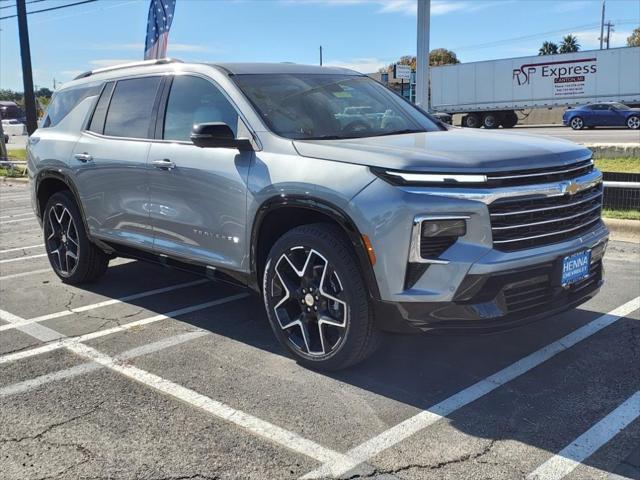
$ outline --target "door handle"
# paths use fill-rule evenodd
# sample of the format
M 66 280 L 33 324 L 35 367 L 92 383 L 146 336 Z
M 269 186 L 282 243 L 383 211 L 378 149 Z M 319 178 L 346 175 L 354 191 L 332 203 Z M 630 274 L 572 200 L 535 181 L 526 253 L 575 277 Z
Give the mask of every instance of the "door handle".
M 84 163 L 88 162 L 93 160 L 93 157 L 89 154 L 85 152 L 86 153 L 78 153 L 74 155 L 74 158 Z
M 160 169 L 167 170 L 171 170 L 176 167 L 175 163 L 169 159 L 163 159 L 159 160 L 154 160 L 152 163 L 155 167 Z

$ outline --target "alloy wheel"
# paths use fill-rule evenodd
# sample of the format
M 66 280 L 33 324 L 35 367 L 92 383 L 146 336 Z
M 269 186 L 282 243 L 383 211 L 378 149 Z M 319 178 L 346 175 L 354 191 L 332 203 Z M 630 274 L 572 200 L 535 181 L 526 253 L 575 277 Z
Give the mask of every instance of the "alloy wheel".
M 582 129 L 584 125 L 583 122 L 584 121 L 580 118 L 574 118 L 571 122 L 571 124 L 572 128 L 578 130 L 578 129 Z
M 627 126 L 631 129 L 640 129 L 640 117 L 634 116 L 633 116 L 629 118 L 627 122 Z
M 47 218 L 45 221 L 45 234 L 47 250 L 55 267 L 62 276 L 70 276 L 77 267 L 80 251 L 78 232 L 72 216 L 68 209 L 60 203 L 56 203 L 53 207 L 49 209 Z
M 328 357 L 337 350 L 346 337 L 347 329 L 347 312 L 348 306 L 344 298 L 344 289 L 338 274 L 328 260 L 316 250 L 300 246 L 291 248 L 280 256 L 275 266 L 273 278 L 270 287 L 270 293 L 275 305 L 273 309 L 279 325 L 291 345 L 303 355 L 316 358 Z

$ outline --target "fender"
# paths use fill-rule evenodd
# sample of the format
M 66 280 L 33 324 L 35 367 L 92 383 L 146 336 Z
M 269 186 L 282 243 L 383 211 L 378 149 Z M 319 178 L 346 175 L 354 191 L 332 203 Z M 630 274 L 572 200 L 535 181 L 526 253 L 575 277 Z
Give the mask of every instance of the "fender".
M 374 272 L 361 234 L 352 219 L 340 208 L 328 202 L 313 197 L 298 195 L 291 195 L 283 197 L 279 196 L 271 198 L 262 203 L 256 213 L 253 224 L 250 242 L 250 287 L 260 292 L 262 279 L 258 278 L 259 271 L 257 263 L 257 249 L 259 236 L 262 223 L 267 214 L 275 210 L 290 207 L 303 208 L 323 214 L 338 223 L 349 239 L 354 249 L 370 296 L 374 299 L 380 299 L 380 294 Z
M 41 224 L 43 212 L 40 209 L 40 203 L 38 197 L 39 191 L 41 184 L 44 180 L 53 178 L 62 182 L 66 185 L 71 192 L 74 198 L 81 215 L 84 228 L 87 236 L 90 241 L 94 243 L 107 252 L 113 251 L 110 247 L 102 242 L 92 237 L 86 221 L 86 216 L 76 185 L 70 176 L 60 170 L 45 169 L 40 171 L 39 171 L 34 180 L 37 210 L 36 214 Z

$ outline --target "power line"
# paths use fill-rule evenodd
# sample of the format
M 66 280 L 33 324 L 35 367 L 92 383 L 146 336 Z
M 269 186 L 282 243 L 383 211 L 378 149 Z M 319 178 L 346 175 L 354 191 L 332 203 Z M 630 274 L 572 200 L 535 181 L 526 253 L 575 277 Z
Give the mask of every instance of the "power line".
M 596 28 L 600 26 L 599 22 L 598 24 L 587 24 L 569 27 L 558 30 L 543 32 L 518 37 L 508 38 L 481 44 L 477 44 L 450 48 L 455 51 L 469 50 L 493 47 L 508 43 L 525 40 L 531 40 L 543 36 L 561 33 L 566 33 L 566 32 L 578 29 L 587 29 Z M 616 21 L 617 25 L 633 24 L 637 23 L 638 20 L 626 19 Z
M 78 5 L 95 2 L 98 0 L 84 0 L 69 4 L 37 10 L 29 12 L 27 14 L 32 14 L 62 9 Z M 16 15 L 11 15 L 3 17 L 0 17 L 0 20 L 3 20 L 17 17 L 17 13 Z
M 47 1 L 45 0 L 29 0 L 31 1 L 27 1 L 26 4 L 38 3 L 40 2 Z M 0 9 L 16 8 L 16 5 L 7 5 L 9 6 L 4 6 L 0 7 Z

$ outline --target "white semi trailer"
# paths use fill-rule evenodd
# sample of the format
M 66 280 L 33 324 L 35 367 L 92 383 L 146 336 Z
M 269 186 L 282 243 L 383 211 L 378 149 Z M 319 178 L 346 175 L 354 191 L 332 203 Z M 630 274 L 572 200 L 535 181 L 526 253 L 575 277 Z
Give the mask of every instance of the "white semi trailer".
M 628 104 L 640 104 L 640 47 L 626 47 L 603 50 L 583 51 L 574 53 L 515 58 L 448 65 L 431 68 L 431 109 L 436 112 L 445 112 L 451 114 L 463 114 L 462 126 L 496 128 L 501 125 L 506 128 L 514 127 L 518 121 L 517 110 L 571 106 L 608 101 L 616 101 Z

